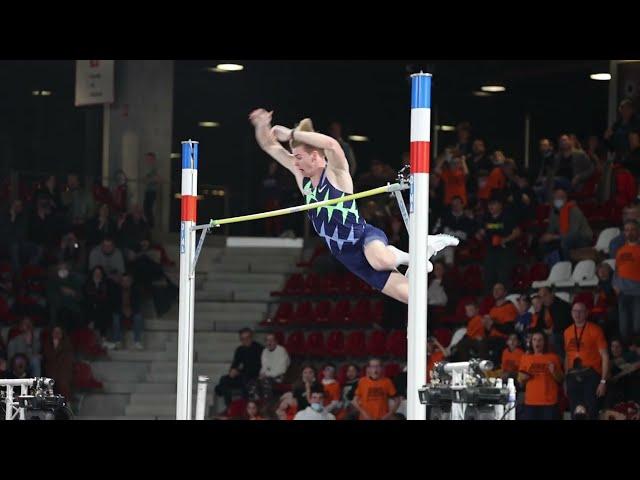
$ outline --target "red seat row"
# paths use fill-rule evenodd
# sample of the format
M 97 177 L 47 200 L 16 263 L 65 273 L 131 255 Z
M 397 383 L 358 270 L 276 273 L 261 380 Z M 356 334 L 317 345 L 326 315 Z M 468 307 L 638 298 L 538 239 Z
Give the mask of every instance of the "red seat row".
M 512 272 L 512 279 L 513 289 L 516 291 L 525 291 L 529 289 L 534 281 L 538 281 L 545 280 L 548 276 L 550 271 L 549 267 L 546 263 L 540 262 L 533 265 L 529 268 L 524 265 L 517 265 Z
M 374 289 L 358 277 L 348 272 L 344 274 L 332 273 L 322 275 L 312 272 L 310 272 L 305 275 L 298 273 L 294 273 L 286 280 L 285 285 L 282 290 L 274 291 L 270 292 L 272 296 L 289 296 L 312 295 L 335 295 L 339 294 L 346 295 L 369 295 L 374 293 Z
M 361 331 L 355 331 L 346 335 L 341 331 L 330 331 L 326 337 L 323 332 L 310 332 L 306 338 L 303 331 L 295 331 L 289 334 L 284 343 L 284 347 L 291 356 L 303 356 L 333 358 L 342 357 L 391 356 L 405 359 L 407 350 L 406 331 L 397 330 L 387 335 L 384 331 L 374 331 L 366 335 Z
M 315 303 L 304 301 L 296 304 L 289 302 L 280 303 L 275 313 L 262 322 L 262 326 L 277 325 L 283 326 L 294 325 L 339 325 L 343 326 L 354 325 L 365 325 L 381 321 L 384 313 L 384 301 L 372 301 L 365 298 L 358 301 L 352 306 L 350 300 L 342 300 L 335 303 L 325 300 Z

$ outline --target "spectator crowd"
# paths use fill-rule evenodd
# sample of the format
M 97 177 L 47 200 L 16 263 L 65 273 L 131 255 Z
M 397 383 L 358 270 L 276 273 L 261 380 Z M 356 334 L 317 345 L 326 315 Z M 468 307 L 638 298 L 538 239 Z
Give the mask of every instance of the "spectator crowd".
M 153 304 L 158 315 L 165 313 L 177 297 L 177 288 L 168 274 L 173 265 L 163 248 L 152 241 L 151 225 L 158 179 L 154 169 L 155 157 L 151 152 L 145 157 L 150 169 L 142 207 L 133 203 L 125 172 L 118 172 L 116 186 L 110 190 L 96 182 L 91 189 L 81 185 L 78 174 L 69 174 L 62 185 L 55 174 L 32 182 L 22 177 L 17 183 L 3 182 L 0 204 L 0 377 L 5 378 L 24 378 L 46 376 L 54 379 L 57 392 L 72 400 L 74 388 L 88 387 L 82 374 L 86 369 L 83 359 L 105 356 L 109 350 L 124 348 L 143 349 L 144 302 Z M 125 345 L 123 331 L 132 328 L 133 344 Z
M 476 357 L 491 359 L 497 367 L 490 375 L 516 379 L 519 390 L 517 416 L 522 419 L 557 419 L 568 413 L 573 419 L 640 419 L 640 207 L 637 190 L 640 173 L 640 117 L 630 99 L 620 103 L 617 121 L 605 132 L 582 139 L 570 132 L 540 139 L 538 152 L 527 166 L 474 133 L 468 121 L 457 125 L 456 140 L 437 154 L 430 177 L 429 204 L 430 234 L 449 233 L 461 239 L 459 247 L 444 250 L 436 257 L 429 281 L 429 367 L 439 360 L 463 361 Z M 252 418 L 248 410 L 260 409 L 260 418 L 297 419 L 401 419 L 402 390 L 406 388 L 406 371 L 385 376 L 380 358 L 371 358 L 363 370 L 347 356 L 338 370 L 329 358 L 316 369 L 303 357 L 291 363 L 284 377 L 291 379 L 291 384 L 275 377 L 264 383 L 257 353 L 250 373 L 235 359 L 228 377 L 240 378 L 235 396 L 227 392 L 225 402 L 252 400 L 247 409 L 225 417 Z M 408 238 L 395 198 L 382 196 L 358 204 L 365 221 L 383 229 L 393 245 L 408 250 Z M 354 175 L 356 192 L 394 181 L 398 170 L 409 163 L 407 153 L 395 167 L 373 158 L 368 171 Z M 373 329 L 406 328 L 406 309 L 385 302 L 384 318 L 373 325 Z M 284 324 L 272 324 L 269 343 L 285 329 Z M 317 272 L 322 262 L 315 256 L 308 268 Z M 272 196 L 279 183 L 271 182 Z

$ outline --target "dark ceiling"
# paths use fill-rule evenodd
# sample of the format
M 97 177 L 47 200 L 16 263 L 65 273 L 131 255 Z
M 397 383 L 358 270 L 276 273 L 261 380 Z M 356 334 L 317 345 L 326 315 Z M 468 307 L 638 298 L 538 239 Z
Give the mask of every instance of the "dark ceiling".
M 579 135 L 600 134 L 606 127 L 607 83 L 589 80 L 589 73 L 608 70 L 608 61 L 561 60 L 477 60 L 428 61 L 407 59 L 371 61 L 291 61 L 237 60 L 246 66 L 243 72 L 220 74 L 209 72 L 205 68 L 215 66 L 220 60 L 177 61 L 175 69 L 174 146 L 183 138 L 202 139 L 204 151 L 233 163 L 239 156 L 257 154 L 247 116 L 251 109 L 261 106 L 275 110 L 275 121 L 289 125 L 306 116 L 313 118 L 317 128 L 323 131 L 330 120 L 337 119 L 343 122 L 346 132 L 367 135 L 372 141 L 354 146 L 363 166 L 375 155 L 395 165 L 408 144 L 410 88 L 408 74 L 421 69 L 433 73 L 433 104 L 438 124 L 452 124 L 464 120 L 471 120 L 476 134 L 486 138 L 491 147 L 507 149 L 517 160 L 523 156 L 523 131 L 525 114 L 531 114 L 532 139 L 542 135 L 556 135 L 566 129 Z M 0 122 L 9 136 L 14 129 L 26 145 L 46 161 L 50 150 L 67 151 L 70 157 L 84 155 L 87 149 L 67 147 L 78 141 L 78 134 L 89 128 L 85 115 L 73 107 L 75 64 L 73 60 L 14 61 L 0 61 Z M 488 82 L 505 84 L 508 92 L 487 98 L 474 96 L 470 93 Z M 217 167 L 208 173 L 211 183 L 224 183 L 234 174 L 232 169 L 222 173 Z M 43 113 L 41 99 L 30 96 L 34 89 L 50 89 L 55 94 L 46 100 L 49 105 Z M 197 126 L 200 120 L 214 120 L 222 123 L 219 129 L 204 129 Z M 441 133 L 440 144 L 452 141 L 452 134 Z M 38 142 L 31 139 L 39 134 Z

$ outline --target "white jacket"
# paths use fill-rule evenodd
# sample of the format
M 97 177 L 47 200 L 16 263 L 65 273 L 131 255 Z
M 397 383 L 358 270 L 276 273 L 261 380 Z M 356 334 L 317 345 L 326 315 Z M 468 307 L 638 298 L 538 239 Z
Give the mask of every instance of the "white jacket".
M 305 409 L 295 414 L 294 420 L 335 420 L 335 416 L 333 414 L 329 413 L 324 408 L 322 412 L 317 412 L 309 406 Z
M 448 299 L 440 279 L 434 279 L 431 284 L 428 288 L 428 305 L 443 306 L 447 304 Z
M 284 347 L 277 345 L 273 351 L 269 351 L 267 347 L 263 349 L 261 357 L 261 368 L 260 373 L 266 375 L 267 377 L 274 378 L 284 375 L 289 367 L 290 363 L 290 359 L 288 354 Z

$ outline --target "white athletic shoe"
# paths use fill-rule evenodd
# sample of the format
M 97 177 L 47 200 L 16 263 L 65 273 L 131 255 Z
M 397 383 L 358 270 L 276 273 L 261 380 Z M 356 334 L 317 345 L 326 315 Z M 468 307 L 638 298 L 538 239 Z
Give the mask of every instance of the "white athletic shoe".
M 459 243 L 459 239 L 451 235 L 445 234 L 440 234 L 436 235 L 428 235 L 427 246 L 427 258 L 430 258 L 445 248 L 449 246 L 457 246 Z M 433 268 L 431 265 L 431 269 Z
M 141 342 L 135 342 L 134 347 L 137 350 L 144 350 L 144 347 Z
M 428 235 L 427 246 L 427 257 L 428 259 L 432 257 L 445 248 L 451 246 L 455 246 L 459 245 L 459 239 L 451 235 L 445 234 L 439 234 L 437 235 Z M 427 270 L 429 273 L 433 271 L 433 265 L 429 260 L 427 263 Z M 409 268 L 405 273 L 405 277 L 409 278 Z
M 105 341 L 102 342 L 102 347 L 107 349 L 108 350 L 113 350 L 116 348 L 116 344 L 105 340 Z

